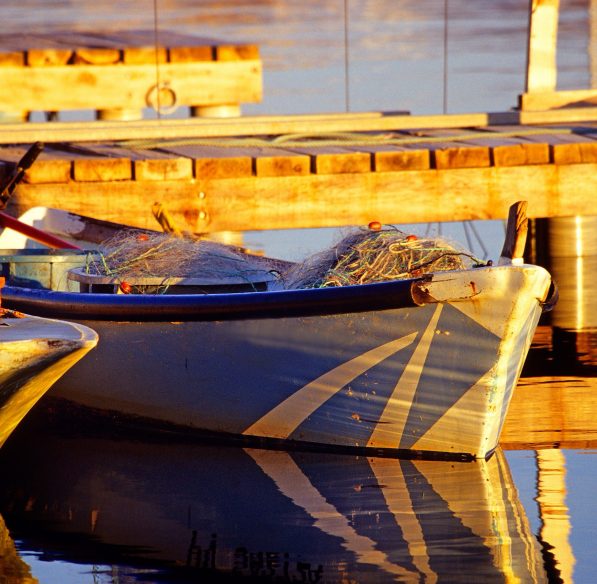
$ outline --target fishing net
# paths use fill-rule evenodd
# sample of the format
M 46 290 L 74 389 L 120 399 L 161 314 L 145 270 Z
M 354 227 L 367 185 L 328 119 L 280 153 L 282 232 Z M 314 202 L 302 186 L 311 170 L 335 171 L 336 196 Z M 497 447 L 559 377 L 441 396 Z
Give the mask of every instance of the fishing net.
M 481 262 L 466 251 L 437 238 L 421 238 L 407 234 L 393 227 L 375 229 L 361 229 L 351 232 L 335 245 L 298 263 L 292 263 L 251 254 L 239 247 L 203 240 L 184 239 L 165 233 L 130 231 L 123 231 L 103 243 L 97 255 L 91 257 L 85 270 L 88 274 L 108 276 L 119 282 L 131 282 L 145 278 L 162 278 L 166 283 L 169 278 L 195 278 L 226 284 L 235 279 L 239 282 L 278 282 L 278 286 L 288 289 L 313 288 L 353 285 L 416 277 L 429 272 L 466 269 Z M 133 292 L 156 292 L 155 288 L 138 287 Z M 157 291 L 165 292 L 168 286 L 167 282 L 165 288 Z
M 443 240 L 435 238 L 419 238 L 413 235 L 409 235 L 393 227 L 385 227 L 378 230 L 361 229 L 348 234 L 335 246 L 311 257 L 289 269 L 283 276 L 285 288 L 315 288 L 353 285 L 416 277 L 426 273 L 441 271 L 466 269 L 481 262 L 469 253 Z
M 265 261 L 260 257 L 246 253 L 242 248 L 205 240 L 195 240 L 182 238 L 163 233 L 130 231 L 124 231 L 103 242 L 97 255 L 91 257 L 86 267 L 86 273 L 112 277 L 120 281 L 132 281 L 144 278 L 195 278 L 209 280 L 232 278 L 248 282 L 253 281 L 261 274 L 265 279 L 276 266 Z

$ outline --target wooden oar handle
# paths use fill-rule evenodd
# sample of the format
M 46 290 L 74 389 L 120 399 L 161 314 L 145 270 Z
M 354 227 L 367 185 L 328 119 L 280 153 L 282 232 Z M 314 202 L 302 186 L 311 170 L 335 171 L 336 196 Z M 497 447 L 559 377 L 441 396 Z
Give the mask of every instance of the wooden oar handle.
M 517 260 L 522 261 L 524 254 L 528 230 L 527 208 L 528 204 L 527 201 L 519 201 L 510 206 L 504 244 L 501 253 L 501 259 L 506 260 Z
M 44 148 L 44 144 L 41 142 L 35 142 L 27 151 L 18 163 L 15 170 L 5 185 L 2 185 L 0 192 L 0 209 L 4 209 L 6 206 L 16 186 L 22 179 L 27 169 L 30 168 Z

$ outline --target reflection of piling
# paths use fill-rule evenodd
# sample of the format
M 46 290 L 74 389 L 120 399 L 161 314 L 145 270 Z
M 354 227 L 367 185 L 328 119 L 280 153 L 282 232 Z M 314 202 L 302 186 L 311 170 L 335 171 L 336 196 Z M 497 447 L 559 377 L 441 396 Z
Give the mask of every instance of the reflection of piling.
M 581 353 L 589 352 L 590 361 L 597 361 L 597 351 L 593 351 L 595 342 L 591 342 L 597 329 L 597 216 L 572 216 L 534 220 L 532 231 L 532 242 L 527 249 L 530 261 L 543 265 L 550 271 L 559 289 L 559 301 L 550 316 L 550 323 L 553 328 L 553 351 L 563 357 L 569 356 L 574 359 Z
M 565 458 L 562 450 L 552 449 L 536 451 L 538 473 L 537 480 L 537 502 L 542 525 L 540 531 L 539 538 L 542 545 L 546 567 L 550 576 L 550 581 L 566 583 L 573 583 L 573 571 L 575 559 L 569 539 L 571 529 L 566 501 L 565 466 Z

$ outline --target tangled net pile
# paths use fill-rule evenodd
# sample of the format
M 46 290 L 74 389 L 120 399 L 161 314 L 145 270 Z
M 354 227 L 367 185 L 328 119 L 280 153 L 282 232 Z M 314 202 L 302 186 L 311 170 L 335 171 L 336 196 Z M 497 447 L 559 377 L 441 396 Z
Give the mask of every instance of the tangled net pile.
M 126 230 L 105 241 L 97 255 L 89 260 L 86 269 L 86 273 L 113 277 L 120 281 L 132 280 L 142 278 L 195 278 L 214 279 L 226 277 L 233 277 L 250 281 L 253 275 L 268 272 L 262 264 L 261 258 L 247 254 L 240 248 L 209 241 L 185 239 L 162 233 L 142 233 Z
M 450 270 L 466 269 L 482 263 L 469 253 L 439 239 L 421 238 L 407 234 L 393 227 L 387 227 L 377 231 L 362 229 L 349 234 L 335 246 L 293 267 L 284 274 L 284 284 L 286 288 L 315 288 L 361 284 L 416 277 L 426 273 Z
M 199 278 L 223 282 L 231 277 L 245 282 L 271 281 L 273 273 L 285 289 L 316 288 L 362 284 L 415 277 L 430 272 L 465 269 L 481 262 L 469 253 L 439 239 L 421 238 L 407 234 L 393 227 L 387 227 L 380 230 L 362 229 L 350 233 L 334 246 L 297 264 L 248 254 L 241 248 L 205 240 L 184 239 L 164 233 L 124 231 L 104 242 L 99 254 L 90 258 L 86 267 L 87 274 L 108 276 L 122 282 L 143 278 L 160 278 L 165 283 L 161 292 L 167 291 L 169 278 Z M 144 292 L 141 286 L 136 292 Z

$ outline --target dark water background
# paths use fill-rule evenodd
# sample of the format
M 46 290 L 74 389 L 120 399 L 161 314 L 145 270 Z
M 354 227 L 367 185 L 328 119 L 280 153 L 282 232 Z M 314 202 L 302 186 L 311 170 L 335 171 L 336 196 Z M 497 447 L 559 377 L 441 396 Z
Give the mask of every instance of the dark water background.
M 0 582 L 27 582 L 27 570 L 41 583 L 178 582 L 237 581 L 240 573 L 285 581 L 429 581 L 470 582 L 507 581 L 594 582 L 597 509 L 594 492 L 597 473 L 594 337 L 589 333 L 552 349 L 543 341 L 535 344 L 505 431 L 503 459 L 512 477 L 503 480 L 504 499 L 480 492 L 468 503 L 479 524 L 491 517 L 499 524 L 501 501 L 519 501 L 522 510 L 515 521 L 526 551 L 495 525 L 493 541 L 474 538 L 455 510 L 466 495 L 460 492 L 469 479 L 454 482 L 435 507 L 416 507 L 415 486 L 443 473 L 442 466 L 423 472 L 398 462 L 388 485 L 376 479 L 370 467 L 354 457 L 293 460 L 314 487 L 311 500 L 300 504 L 246 452 L 202 446 L 89 436 L 82 432 L 66 435 L 33 415 L 0 452 L 0 512 L 9 530 L 0 540 L 14 542 L 25 566 L 16 567 L 5 547 L 0 558 Z M 154 28 L 156 10 L 158 29 L 259 44 L 264 67 L 264 98 L 261 104 L 243 106 L 243 114 L 261 114 L 380 110 L 410 110 L 412 114 L 503 111 L 513 107 L 524 85 L 528 1 L 524 0 L 323 0 L 250 1 L 150 0 L 2 0 L 2 31 L 11 32 L 138 28 Z M 593 83 L 597 18 L 591 0 L 561 0 L 558 64 L 559 89 L 586 89 Z M 271 254 L 289 257 L 310 251 L 335 235 L 331 230 L 302 231 L 247 235 L 249 243 Z M 402 535 L 410 531 L 410 545 L 398 537 L 386 539 L 371 527 L 387 519 L 387 505 L 380 505 L 379 495 L 399 492 L 400 476 L 409 484 Z M 210 555 L 215 547 L 226 556 L 229 565 L 248 566 L 229 579 L 209 569 Z M 490 223 L 480 229 L 493 258 L 504 234 L 500 223 Z M 188 561 L 195 566 L 199 547 L 207 566 L 188 571 L 178 569 Z M 441 226 L 455 238 L 465 237 L 460 225 Z M 590 296 L 592 280 L 584 280 Z

